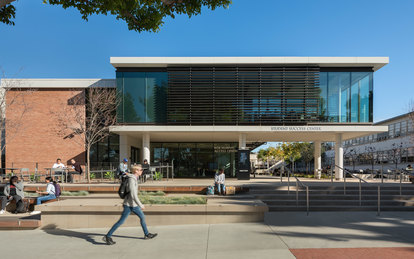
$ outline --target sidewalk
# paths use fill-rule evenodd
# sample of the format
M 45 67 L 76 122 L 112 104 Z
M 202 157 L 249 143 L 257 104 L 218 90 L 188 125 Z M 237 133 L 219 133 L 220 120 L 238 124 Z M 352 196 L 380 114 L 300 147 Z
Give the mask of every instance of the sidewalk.
M 142 258 L 209 258 L 213 259 L 226 258 L 250 259 L 255 258 L 320 258 L 414 258 L 414 215 L 410 212 L 385 212 L 378 218 L 375 212 L 313 212 L 308 216 L 303 212 L 278 212 L 266 214 L 265 224 L 256 223 L 242 224 L 222 224 L 148 227 L 153 232 L 158 232 L 159 236 L 153 240 L 143 240 L 142 230 L 138 227 L 128 228 L 120 228 L 113 237 L 117 244 L 113 246 L 107 246 L 102 243 L 102 236 L 110 229 L 102 229 L 7 231 L 0 231 L 0 240 L 2 240 L 2 256 L 9 257 L 13 255 L 18 251 L 19 258 L 39 258 L 43 257 L 76 258 L 131 258 L 132 256 Z

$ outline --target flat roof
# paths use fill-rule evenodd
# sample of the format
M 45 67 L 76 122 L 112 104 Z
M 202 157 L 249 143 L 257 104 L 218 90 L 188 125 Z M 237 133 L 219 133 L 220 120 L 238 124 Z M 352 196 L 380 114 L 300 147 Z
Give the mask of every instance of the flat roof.
M 162 67 L 184 65 L 229 65 L 233 64 L 242 65 L 256 64 L 261 65 L 313 65 L 321 67 L 372 67 L 374 72 L 389 63 L 389 57 L 110 57 L 110 62 L 115 68 L 126 67 Z
M 32 79 L 31 78 L 25 79 L 12 79 L 6 78 L 8 79 L 2 79 L 0 83 L 0 88 L 9 88 L 7 87 L 16 88 L 76 88 L 105 87 L 112 88 L 116 87 L 116 79 L 58 79 L 54 78 Z

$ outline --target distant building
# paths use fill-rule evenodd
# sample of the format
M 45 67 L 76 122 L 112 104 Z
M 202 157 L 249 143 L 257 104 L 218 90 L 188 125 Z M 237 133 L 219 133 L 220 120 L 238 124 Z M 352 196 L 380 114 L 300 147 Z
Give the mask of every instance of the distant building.
M 409 164 L 414 164 L 414 127 L 413 117 L 410 117 L 410 113 L 406 113 L 392 118 L 375 123 L 374 125 L 383 126 L 388 126 L 388 132 L 373 134 L 362 137 L 352 139 L 344 141 L 344 164 L 347 169 L 370 169 L 372 168 L 377 169 L 382 166 L 389 169 L 394 169 L 395 167 L 404 168 Z M 330 150 L 326 152 L 326 164 L 331 164 L 334 158 L 334 150 Z

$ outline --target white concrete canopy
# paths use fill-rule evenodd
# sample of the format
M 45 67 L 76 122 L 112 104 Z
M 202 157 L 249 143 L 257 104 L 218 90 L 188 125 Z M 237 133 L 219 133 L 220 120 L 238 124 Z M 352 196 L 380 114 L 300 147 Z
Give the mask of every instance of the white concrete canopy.
M 389 57 L 111 57 L 110 62 L 115 68 L 124 67 L 161 67 L 185 65 L 244 65 L 248 64 L 269 65 L 313 65 L 321 67 L 372 67 L 374 71 L 379 69 L 389 63 Z
M 244 134 L 247 143 L 272 141 L 277 142 L 311 142 L 315 141 L 328 142 L 335 142 L 337 134 L 341 133 L 343 141 L 350 139 L 388 131 L 388 126 L 356 125 L 331 125 L 327 126 L 323 125 L 303 126 L 175 126 L 131 125 L 127 126 L 115 126 L 110 129 L 111 132 L 130 136 L 135 138 L 142 139 L 144 132 L 150 133 L 151 142 L 240 142 L 240 134 Z

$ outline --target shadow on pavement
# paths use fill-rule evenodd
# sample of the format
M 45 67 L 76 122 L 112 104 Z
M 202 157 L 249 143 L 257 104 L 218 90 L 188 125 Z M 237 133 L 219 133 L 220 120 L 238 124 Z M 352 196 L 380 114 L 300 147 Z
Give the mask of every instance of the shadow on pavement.
M 76 231 L 72 230 L 62 229 L 57 228 L 54 224 L 46 226 L 43 230 L 46 233 L 50 235 L 62 236 L 69 237 L 73 237 L 81 239 L 83 239 L 88 242 L 95 245 L 106 245 L 106 243 L 102 241 L 102 237 L 105 235 L 101 233 L 92 233 Z M 145 239 L 142 237 L 136 237 L 117 235 L 113 235 L 112 237 L 126 238 L 131 239 Z M 99 242 L 98 243 L 95 239 L 99 240 Z

